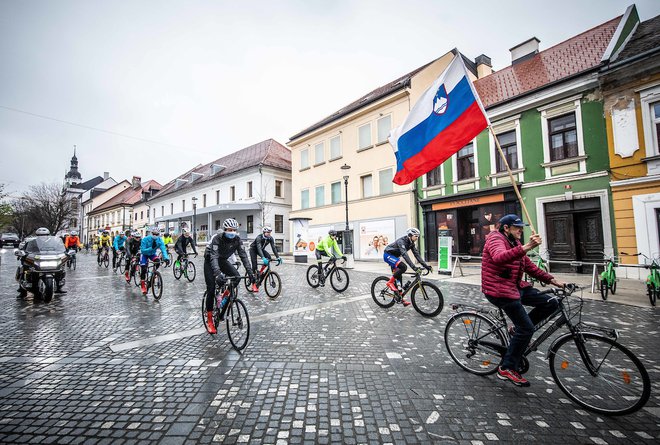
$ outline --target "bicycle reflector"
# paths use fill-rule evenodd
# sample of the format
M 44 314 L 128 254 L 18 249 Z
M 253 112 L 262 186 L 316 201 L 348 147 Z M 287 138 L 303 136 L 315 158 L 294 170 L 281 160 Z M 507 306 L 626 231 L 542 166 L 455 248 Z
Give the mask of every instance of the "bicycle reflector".
M 569 362 L 565 360 L 561 362 L 561 368 L 565 370 L 566 369 L 568 368 L 569 364 Z
M 465 325 L 469 325 L 473 323 L 472 322 L 470 319 L 464 319 L 463 322 Z
M 623 371 L 622 374 L 623 380 L 625 384 L 630 384 L 632 379 L 629 373 L 625 371 Z

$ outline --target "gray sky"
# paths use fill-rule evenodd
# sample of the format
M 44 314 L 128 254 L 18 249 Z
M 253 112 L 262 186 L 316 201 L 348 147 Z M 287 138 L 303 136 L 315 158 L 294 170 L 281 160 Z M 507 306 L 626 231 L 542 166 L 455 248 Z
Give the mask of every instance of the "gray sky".
M 135 175 L 165 183 L 198 163 L 205 163 L 270 137 L 285 144 L 292 135 L 374 89 L 434 59 L 455 47 L 472 59 L 483 53 L 491 57 L 496 70 L 510 64 L 509 48 L 533 36 L 540 38 L 542 50 L 624 13 L 630 2 L 610 0 L 541 2 L 517 0 L 457 2 L 412 0 L 314 1 L 264 1 L 64 0 L 58 1 L 0 0 L 0 183 L 8 183 L 8 191 L 16 193 L 38 182 L 62 181 L 75 144 L 84 181 L 107 171 L 118 181 Z M 642 0 L 635 3 L 643 21 L 660 13 L 660 1 Z

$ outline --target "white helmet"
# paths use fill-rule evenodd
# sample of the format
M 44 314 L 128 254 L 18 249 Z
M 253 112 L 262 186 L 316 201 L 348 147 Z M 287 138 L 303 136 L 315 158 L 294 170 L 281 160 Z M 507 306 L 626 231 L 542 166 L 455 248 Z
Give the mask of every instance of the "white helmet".
M 406 232 L 408 236 L 412 237 L 413 236 L 420 236 L 420 231 L 416 228 L 408 228 Z
M 233 229 L 238 230 L 239 225 L 238 223 L 235 219 L 231 218 L 227 218 L 223 223 L 223 228 L 226 229 L 230 228 Z
M 40 228 L 38 228 L 35 233 L 36 236 L 46 236 L 50 235 L 50 233 L 49 229 L 42 227 Z
M 71 236 L 78 236 L 78 232 L 76 231 L 71 231 Z
M 153 227 L 151 230 L 152 235 L 154 235 L 159 236 L 160 234 L 160 229 L 157 227 Z
M 262 230 L 263 233 L 270 232 L 272 232 L 272 228 L 269 226 L 264 226 Z

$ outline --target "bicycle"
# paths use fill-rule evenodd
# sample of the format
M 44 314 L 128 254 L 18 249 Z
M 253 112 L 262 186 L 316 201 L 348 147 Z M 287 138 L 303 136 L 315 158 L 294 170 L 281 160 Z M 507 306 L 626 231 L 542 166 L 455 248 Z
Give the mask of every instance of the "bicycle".
M 282 288 L 281 279 L 278 273 L 271 269 L 271 265 L 273 261 L 269 261 L 268 264 L 262 264 L 260 268 L 255 275 L 256 283 L 255 283 L 259 289 L 264 282 L 265 284 L 264 290 L 268 297 L 274 300 L 280 295 Z M 249 278 L 245 278 L 244 283 L 247 290 L 251 292 L 251 283 Z M 281 259 L 277 261 L 277 265 L 281 264 Z
M 608 296 L 608 290 L 611 291 L 612 295 L 616 294 L 617 282 L 615 269 L 616 265 L 615 258 L 612 254 L 612 256 L 605 256 L 605 262 L 604 271 L 600 275 L 600 288 L 601 296 L 603 300 L 607 300 Z
M 76 249 L 69 249 L 67 252 L 68 259 L 67 266 L 70 270 L 72 267 L 74 271 L 76 269 L 77 261 L 76 256 L 77 252 Z
M 161 262 L 159 257 L 155 260 L 148 260 L 147 273 L 146 279 L 147 291 L 148 293 L 150 289 L 155 300 L 160 300 L 163 290 L 163 281 L 162 276 L 158 270 Z
M 188 259 L 188 254 L 182 254 L 181 259 L 174 262 L 173 268 L 173 272 L 175 279 L 179 280 L 184 275 L 189 282 L 193 282 L 196 276 L 196 268 L 194 263 Z M 194 255 L 197 257 L 197 254 Z
M 419 268 L 412 273 L 406 273 L 414 277 L 401 286 L 401 283 L 397 280 L 398 293 L 393 291 L 386 285 L 391 277 L 383 276 L 379 276 L 372 282 L 371 289 L 371 296 L 378 306 L 384 308 L 388 308 L 392 306 L 396 303 L 401 303 L 406 294 L 411 293 L 411 301 L 413 306 L 417 312 L 426 317 L 435 317 L 442 311 L 444 304 L 443 294 L 437 286 L 427 281 L 422 280 L 422 276 L 428 275 L 431 272 L 426 269 L 424 274 Z
M 307 270 L 306 276 L 308 284 L 313 288 L 317 288 L 325 285 L 325 282 L 329 277 L 332 288 L 337 292 L 342 292 L 346 290 L 349 284 L 349 276 L 346 270 L 336 264 L 338 258 L 332 256 L 325 264 L 322 269 L 322 274 L 319 275 L 318 265 L 311 265 Z M 342 265 L 347 261 L 342 258 Z
M 122 274 L 125 272 L 125 250 L 122 248 L 123 249 L 119 250 L 120 254 L 114 259 L 116 259 L 115 264 L 113 267 L 113 272 L 116 273 L 118 269 L 120 274 Z
M 247 276 L 239 276 L 235 277 L 227 277 L 226 282 L 222 286 L 216 285 L 216 294 L 213 300 L 213 320 L 217 330 L 219 327 L 219 323 L 225 320 L 227 329 L 227 334 L 231 344 L 237 351 L 241 351 L 247 346 L 250 330 L 249 316 L 246 306 L 238 297 L 238 287 L 239 281 L 248 278 Z M 208 333 L 206 302 L 207 292 L 205 292 L 202 299 L 202 318 L 205 327 Z
M 647 295 L 652 306 L 656 306 L 657 299 L 660 295 L 660 263 L 657 255 L 651 258 L 642 253 L 630 254 L 626 254 L 622 252 L 621 255 L 642 256 L 647 260 L 651 260 L 651 264 L 645 264 L 644 267 L 650 270 L 646 280 Z
M 132 278 L 136 287 L 140 287 L 140 266 L 139 261 L 140 257 L 138 253 L 137 255 L 132 255 L 130 260 L 128 270 L 130 276 L 126 280 L 129 285 Z
M 528 256 L 532 259 L 534 264 L 540 269 L 547 273 L 548 269 L 547 263 L 544 259 L 540 252 L 537 252 L 533 250 L 528 253 Z M 525 274 L 524 280 L 534 285 L 538 280 L 542 287 L 546 287 L 546 284 L 527 274 Z M 545 254 L 549 258 L 550 251 L 546 249 Z
M 549 289 L 540 293 L 553 293 L 559 304 L 558 310 L 535 326 L 535 333 L 554 320 L 550 325 L 536 340 L 529 344 L 523 355 L 522 369 L 518 370 L 523 375 L 529 368 L 528 355 L 536 350 L 559 329 L 565 326 L 570 331 L 554 339 L 548 350 L 550 372 L 555 382 L 566 396 L 585 409 L 604 415 L 622 415 L 634 412 L 642 408 L 649 399 L 651 388 L 649 376 L 641 361 L 629 350 L 617 342 L 619 335 L 617 330 L 584 325 L 582 319 L 583 300 L 581 296 L 574 298 L 572 303 L 569 297 L 579 288 L 572 284 L 563 289 Z M 498 308 L 489 310 L 464 304 L 452 304 L 452 309 L 457 312 L 448 319 L 444 334 L 445 345 L 453 361 L 466 371 L 481 376 L 494 374 L 507 350 L 510 337 L 504 312 Z
M 99 267 L 103 265 L 108 269 L 110 261 L 109 257 L 108 248 L 103 246 L 101 254 L 99 255 L 98 262 Z

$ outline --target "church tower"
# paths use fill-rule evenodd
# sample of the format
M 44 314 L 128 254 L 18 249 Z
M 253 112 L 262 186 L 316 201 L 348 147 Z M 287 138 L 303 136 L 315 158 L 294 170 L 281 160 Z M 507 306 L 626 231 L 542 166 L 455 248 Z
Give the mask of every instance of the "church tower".
M 65 182 L 68 188 L 76 185 L 82 182 L 82 177 L 78 170 L 78 161 L 76 155 L 76 147 L 74 144 L 74 153 L 71 159 L 71 163 L 69 172 L 65 176 Z

